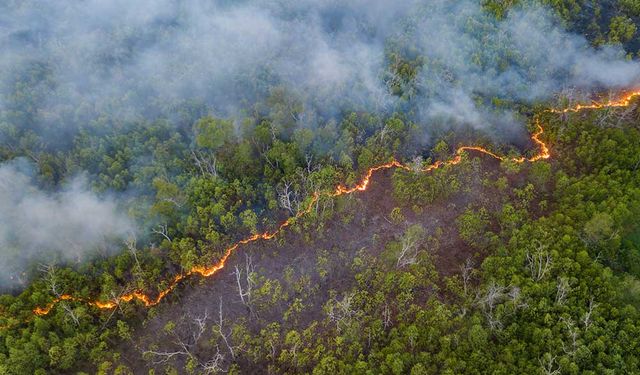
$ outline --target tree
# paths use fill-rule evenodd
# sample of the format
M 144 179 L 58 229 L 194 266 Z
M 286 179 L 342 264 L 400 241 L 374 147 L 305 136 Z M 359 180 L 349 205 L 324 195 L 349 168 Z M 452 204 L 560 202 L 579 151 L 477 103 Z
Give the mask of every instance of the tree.
M 199 348 L 202 339 L 207 327 L 208 317 L 206 309 L 203 315 L 189 318 L 186 323 L 177 328 L 175 325 L 165 326 L 165 332 L 172 338 L 171 349 L 164 350 L 160 350 L 152 348 L 143 351 L 143 356 L 156 364 L 164 364 L 181 357 L 186 359 L 188 368 L 199 367 L 206 373 L 214 373 L 222 370 L 220 363 L 224 358 L 220 352 L 219 348 L 216 346 L 213 356 L 210 360 L 204 361 L 200 359 Z
M 245 254 L 245 268 L 243 272 L 236 264 L 234 273 L 235 273 L 238 292 L 241 301 L 247 308 L 251 314 L 253 314 L 252 303 L 252 291 L 256 284 L 254 267 L 251 256 Z M 244 272 L 244 278 L 242 277 Z
M 240 213 L 240 218 L 242 222 L 242 225 L 247 229 L 253 234 L 257 233 L 258 217 L 254 211 L 250 209 L 248 209 Z
M 199 147 L 208 149 L 215 152 L 221 149 L 225 144 L 234 140 L 235 136 L 235 130 L 233 122 L 229 120 L 218 119 L 208 116 L 201 119 L 195 124 L 196 140 L 196 145 Z
M 526 264 L 528 268 L 532 278 L 536 281 L 540 281 L 549 273 L 553 263 L 552 258 L 548 251 L 546 249 L 546 245 L 540 244 L 539 241 L 534 241 L 535 250 L 531 251 L 528 251 L 526 255 Z
M 632 39 L 636 31 L 636 25 L 630 18 L 622 16 L 616 16 L 611 19 L 609 30 L 609 42 L 614 44 L 619 43 L 626 43 Z
M 396 268 L 402 268 L 408 265 L 416 264 L 419 250 L 426 236 L 426 232 L 422 225 L 418 224 L 413 224 L 407 228 L 401 238 L 401 248 L 397 257 Z
M 457 220 L 458 231 L 462 239 L 469 244 L 476 246 L 485 246 L 488 242 L 489 239 L 488 234 L 487 227 L 489 223 L 489 216 L 487 211 L 484 207 L 476 210 L 469 206 L 462 215 Z

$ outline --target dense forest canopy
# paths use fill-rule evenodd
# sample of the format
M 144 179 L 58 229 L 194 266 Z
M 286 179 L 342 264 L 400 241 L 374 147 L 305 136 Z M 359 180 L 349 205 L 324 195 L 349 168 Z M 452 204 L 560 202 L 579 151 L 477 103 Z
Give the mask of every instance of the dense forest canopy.
M 0 374 L 89 373 L 299 373 L 330 374 L 527 373 L 557 374 L 640 373 L 640 246 L 639 113 L 636 91 L 640 81 L 639 0 L 479 1 L 258 1 L 88 1 L 11 0 L 0 3 L 0 318 Z M 606 104 L 600 108 L 553 112 L 551 108 L 575 108 L 590 101 Z

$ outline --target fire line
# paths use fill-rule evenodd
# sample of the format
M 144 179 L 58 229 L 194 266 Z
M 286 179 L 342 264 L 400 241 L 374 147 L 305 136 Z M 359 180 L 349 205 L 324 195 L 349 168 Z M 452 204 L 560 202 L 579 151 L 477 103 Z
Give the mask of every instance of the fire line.
M 61 295 L 45 306 L 37 307 L 32 312 L 38 316 L 47 315 L 60 301 L 71 301 L 82 302 L 100 309 L 113 309 L 123 302 L 139 301 L 147 308 L 158 304 L 177 287 L 180 282 L 186 278 L 197 275 L 204 277 L 211 277 L 224 268 L 228 259 L 240 246 L 262 240 L 269 240 L 273 238 L 300 218 L 312 211 L 314 204 L 322 197 L 336 197 L 366 190 L 369 186 L 373 175 L 379 171 L 397 168 L 409 170 L 412 168 L 394 159 L 386 163 L 369 168 L 367 172 L 359 183 L 349 188 L 339 184 L 333 192 L 315 192 L 305 208 L 283 222 L 274 230 L 252 235 L 235 243 L 226 249 L 222 257 L 214 264 L 207 266 L 195 266 L 186 272 L 174 276 L 166 288 L 160 291 L 155 299 L 141 290 L 134 291 L 113 299 L 104 301 L 96 300 L 88 300 L 68 294 Z M 501 156 L 480 146 L 462 146 L 457 149 L 451 159 L 445 161 L 439 160 L 421 169 L 421 172 L 428 172 L 444 166 L 460 164 L 464 152 L 474 152 L 489 156 L 500 161 L 509 160 L 516 163 L 533 162 L 550 158 L 551 154 L 547 144 L 539 138 L 544 133 L 544 129 L 536 116 L 535 121 L 537 129 L 530 137 L 539 150 L 537 154 L 529 158 L 524 157 L 512 158 Z M 580 104 L 562 109 L 549 109 L 544 112 L 561 114 L 591 109 L 597 109 L 629 106 L 632 100 L 640 95 L 640 90 L 627 93 L 619 99 L 613 101 L 595 102 L 586 105 Z

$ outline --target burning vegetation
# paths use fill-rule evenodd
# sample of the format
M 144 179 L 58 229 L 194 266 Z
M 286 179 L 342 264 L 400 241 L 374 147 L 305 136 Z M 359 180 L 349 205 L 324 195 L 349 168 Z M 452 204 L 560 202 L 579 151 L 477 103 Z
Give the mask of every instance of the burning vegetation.
M 640 100 L 637 26 L 640 22 L 640 7 L 626 0 L 613 7 L 602 1 L 562 1 L 328 0 L 306 1 L 144 0 L 133 2 L 27 0 L 0 2 L 0 302 L 0 374 L 94 373 L 239 374 L 403 374 L 528 373 L 557 374 L 640 373 L 640 178 Z
M 149 307 L 156 305 L 176 287 L 178 283 L 187 277 L 198 275 L 204 277 L 211 277 L 224 268 L 228 259 L 239 247 L 256 241 L 272 239 L 298 219 L 311 212 L 321 196 L 325 195 L 332 198 L 367 190 L 373 176 L 375 172 L 395 168 L 399 168 L 411 171 L 411 167 L 396 160 L 392 161 L 369 168 L 361 181 L 350 188 L 340 185 L 332 192 L 314 192 L 310 198 L 307 208 L 298 211 L 296 215 L 287 219 L 275 230 L 253 235 L 237 242 L 225 250 L 220 260 L 209 266 L 196 266 L 184 273 L 175 276 L 170 282 L 168 287 L 160 291 L 154 299 L 143 291 L 134 291 L 109 301 L 85 301 L 67 294 L 59 296 L 46 306 L 42 307 L 37 307 L 32 311 L 37 315 L 47 315 L 59 301 L 76 301 L 85 302 L 100 309 L 112 309 L 118 306 L 121 302 L 140 301 L 144 306 Z M 474 152 L 489 156 L 500 161 L 509 160 L 516 163 L 533 162 L 550 158 L 551 154 L 547 144 L 540 139 L 545 130 L 536 117 L 536 132 L 531 135 L 532 142 L 539 147 L 539 151 L 533 156 L 528 158 L 522 157 L 510 158 L 498 155 L 480 146 L 462 146 L 457 149 L 452 159 L 443 161 L 439 160 L 422 168 L 419 172 L 426 173 L 438 168 L 460 163 L 463 152 Z M 594 102 L 588 105 L 579 104 L 575 106 L 562 109 L 549 109 L 549 113 L 559 113 L 578 112 L 583 110 L 592 109 L 626 107 L 638 96 L 640 92 L 631 92 L 614 101 Z

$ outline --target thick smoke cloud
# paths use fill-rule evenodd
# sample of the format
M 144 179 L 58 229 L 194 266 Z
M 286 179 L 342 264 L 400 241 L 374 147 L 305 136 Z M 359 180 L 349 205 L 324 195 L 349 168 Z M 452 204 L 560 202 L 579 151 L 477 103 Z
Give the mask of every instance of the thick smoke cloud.
M 192 99 L 203 101 L 219 114 L 234 114 L 242 105 L 268 93 L 269 86 L 280 84 L 305 95 L 334 99 L 322 103 L 329 109 L 347 98 L 357 104 L 384 103 L 386 95 L 377 75 L 383 64 L 383 41 L 393 18 L 403 18 L 406 5 L 387 9 L 382 1 L 357 1 L 342 5 L 338 2 L 248 2 L 149 0 L 137 2 L 93 0 L 79 2 L 35 0 L 21 2 L 19 6 L 5 4 L 0 20 L 1 44 L 3 51 L 0 68 L 5 88 L 11 89 L 15 77 L 28 74 L 36 63 L 44 64 L 49 77 L 37 82 L 44 91 L 41 107 L 73 111 L 83 116 L 103 112 L 129 119 L 152 112 L 170 102 Z M 5 108 L 12 104 L 9 91 L 5 97 Z M 51 118 L 40 118 L 44 121 L 56 122 Z M 380 20 L 383 25 L 373 27 Z
M 87 190 L 85 182 L 82 178 L 76 178 L 61 190 L 55 193 L 46 193 L 36 187 L 31 177 L 31 167 L 24 159 L 19 159 L 0 165 L 0 285 L 9 286 L 19 285 L 26 267 L 35 261 L 46 262 L 76 262 L 84 260 L 91 255 L 100 254 L 105 255 L 117 249 L 113 246 L 114 241 L 133 234 L 134 227 L 128 217 L 118 209 L 114 200 L 99 198 Z
M 425 59 L 419 86 L 424 96 L 416 101 L 420 103 L 420 112 L 424 121 L 439 117 L 481 127 L 488 123 L 505 122 L 513 127 L 513 119 L 508 112 L 497 112 L 482 99 L 495 98 L 520 101 L 526 103 L 549 99 L 554 93 L 567 88 L 575 88 L 585 90 L 598 90 L 624 87 L 637 82 L 640 77 L 640 64 L 625 60 L 624 53 L 620 48 L 608 47 L 595 51 L 582 36 L 569 34 L 561 28 L 548 11 L 535 7 L 512 11 L 505 20 L 497 22 L 484 12 L 479 4 L 467 1 L 459 2 L 435 1 L 423 6 L 412 22 L 415 30 L 404 37 Z
M 331 116 L 353 109 L 379 111 L 398 109 L 398 99 L 391 95 L 384 79 L 389 63 L 385 58 L 385 49 L 393 39 L 412 53 L 426 56 L 411 105 L 421 115 L 417 118 L 427 129 L 432 118 L 466 122 L 477 127 L 492 121 L 511 122 L 510 114 L 504 118 L 477 99 L 479 94 L 528 101 L 545 99 L 563 87 L 574 86 L 587 89 L 626 85 L 639 77 L 638 64 L 622 60 L 618 49 L 593 50 L 582 37 L 565 33 L 549 13 L 537 7 L 512 11 L 505 21 L 495 21 L 474 1 L 381 1 L 350 0 L 252 1 L 169 0 L 113 1 L 97 0 L 75 1 L 27 0 L 0 4 L 0 75 L 4 90 L 0 109 L 11 109 L 16 93 L 15 78 L 41 70 L 45 72 L 32 80 L 33 90 L 41 93 L 35 106 L 40 109 L 38 121 L 47 123 L 46 130 L 103 114 L 122 119 L 149 117 L 172 108 L 171 104 L 191 99 L 206 104 L 216 115 L 233 115 L 267 94 L 273 85 L 283 85 L 304 100 L 307 110 Z

